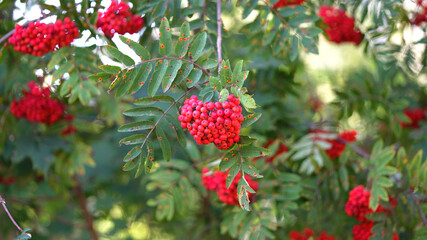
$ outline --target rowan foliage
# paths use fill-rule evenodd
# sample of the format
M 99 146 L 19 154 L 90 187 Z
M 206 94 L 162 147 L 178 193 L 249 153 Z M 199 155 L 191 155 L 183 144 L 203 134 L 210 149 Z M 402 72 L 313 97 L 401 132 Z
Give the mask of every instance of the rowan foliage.
M 232 0 L 189 0 L 183 1 L 153 0 L 5 1 L 0 1 L 0 239 L 311 239 L 427 239 L 427 93 L 426 89 L 427 41 L 426 1 L 401 0 Z

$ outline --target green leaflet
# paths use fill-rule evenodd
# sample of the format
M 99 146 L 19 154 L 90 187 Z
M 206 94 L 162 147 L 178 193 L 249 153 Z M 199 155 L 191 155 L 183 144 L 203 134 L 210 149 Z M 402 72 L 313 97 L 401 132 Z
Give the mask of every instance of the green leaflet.
M 153 74 L 151 79 L 150 80 L 148 88 L 148 96 L 153 97 L 156 93 L 160 85 L 168 67 L 168 60 L 159 60 L 156 64 L 156 66 Z
M 107 44 L 106 48 L 109 53 L 116 59 L 127 66 L 133 66 L 135 63 L 130 57 L 126 55 L 121 52 L 116 48 L 112 46 L 108 45 Z
M 172 51 L 172 37 L 168 19 L 165 17 L 163 17 L 162 22 L 161 22 L 159 27 L 160 31 L 159 44 L 159 54 L 162 56 L 169 56 Z

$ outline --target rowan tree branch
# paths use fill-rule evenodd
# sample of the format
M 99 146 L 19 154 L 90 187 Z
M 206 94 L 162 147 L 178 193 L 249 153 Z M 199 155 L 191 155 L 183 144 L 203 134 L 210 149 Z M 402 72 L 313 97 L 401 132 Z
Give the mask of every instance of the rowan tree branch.
M 218 33 L 217 39 L 217 43 L 218 61 L 218 73 L 220 72 L 222 59 L 222 28 L 221 9 L 221 0 L 217 0 L 217 35 Z
M 422 222 L 426 229 L 427 229 L 427 218 L 424 213 L 420 205 L 420 201 L 418 200 L 414 194 L 415 193 L 410 193 L 411 198 L 412 198 L 419 213 L 422 220 Z
M 78 201 L 80 206 L 83 211 L 86 223 L 86 227 L 90 233 L 91 236 L 93 240 L 97 240 L 99 239 L 97 234 L 94 228 L 93 219 L 87 207 L 86 198 L 85 198 L 82 186 L 80 182 L 77 178 L 76 176 L 73 176 L 74 181 L 76 182 L 75 191 L 77 195 Z

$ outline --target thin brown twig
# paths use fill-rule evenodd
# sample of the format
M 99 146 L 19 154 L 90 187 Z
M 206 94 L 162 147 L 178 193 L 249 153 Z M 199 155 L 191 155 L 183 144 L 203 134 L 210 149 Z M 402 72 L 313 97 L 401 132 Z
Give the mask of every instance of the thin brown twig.
M 92 239 L 97 240 L 99 239 L 97 234 L 94 228 L 93 219 L 87 207 L 86 198 L 85 198 L 82 186 L 80 182 L 75 175 L 73 178 L 76 183 L 75 189 L 76 195 L 77 193 L 78 201 L 80 206 L 83 211 L 86 222 L 86 226 L 92 237 Z
M 370 159 L 370 154 L 365 151 L 357 146 L 353 144 L 349 144 L 347 140 L 344 139 L 339 137 L 337 140 L 345 144 L 351 145 L 349 146 L 359 155 L 368 160 Z
M 410 193 L 411 198 L 413 199 L 416 207 L 419 213 L 422 220 L 423 224 L 427 230 L 427 219 L 420 205 L 420 203 L 416 198 L 413 193 Z
M 217 34 L 218 34 L 217 39 L 217 43 L 218 61 L 218 65 L 219 63 L 218 69 L 218 73 L 220 72 L 222 59 L 222 28 L 221 9 L 221 0 L 217 0 Z

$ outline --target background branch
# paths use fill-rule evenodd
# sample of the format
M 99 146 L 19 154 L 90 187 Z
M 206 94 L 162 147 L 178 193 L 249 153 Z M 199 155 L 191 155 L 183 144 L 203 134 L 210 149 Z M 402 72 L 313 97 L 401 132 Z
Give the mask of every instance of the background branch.
M 93 223 L 93 219 L 87 207 L 86 198 L 85 198 L 82 186 L 80 182 L 75 175 L 73 178 L 77 185 L 75 187 L 75 191 L 77 195 L 79 204 L 81 208 L 83 211 L 86 222 L 86 226 L 90 233 L 92 237 L 92 239 L 97 240 L 99 239 L 97 234 L 94 228 Z
M 221 0 L 217 0 L 217 35 L 218 33 L 217 39 L 217 43 L 218 61 L 219 64 L 218 69 L 218 73 L 220 72 L 222 59 L 222 29 L 221 10 Z

